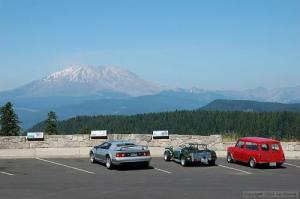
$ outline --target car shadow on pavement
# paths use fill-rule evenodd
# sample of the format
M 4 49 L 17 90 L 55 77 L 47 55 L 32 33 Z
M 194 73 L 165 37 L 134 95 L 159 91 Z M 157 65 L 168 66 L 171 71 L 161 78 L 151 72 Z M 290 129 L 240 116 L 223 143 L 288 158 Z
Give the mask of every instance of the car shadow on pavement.
M 287 168 L 283 165 L 279 166 L 276 166 L 272 167 L 266 164 L 259 164 L 257 165 L 256 165 L 254 169 L 266 169 L 270 170 L 279 169 L 285 169 Z M 249 164 L 242 162 L 236 162 L 232 164 L 234 164 L 239 165 L 250 168 L 249 165 Z
M 151 170 L 155 168 L 151 166 L 146 167 L 141 165 L 120 165 L 115 167 L 114 166 L 114 170 L 123 171 L 140 170 Z
M 122 165 L 114 166 L 111 170 L 125 171 L 136 170 L 150 170 L 155 168 L 151 166 L 147 166 L 139 164 L 126 164 Z M 99 162 L 95 163 L 104 167 L 106 167 L 104 163 Z
M 198 167 L 214 167 L 218 165 L 216 164 L 210 164 L 212 165 L 204 164 L 191 163 L 187 164 L 183 167 L 191 167 L 189 168 Z M 176 162 L 175 161 L 176 164 L 181 165 L 180 163 Z

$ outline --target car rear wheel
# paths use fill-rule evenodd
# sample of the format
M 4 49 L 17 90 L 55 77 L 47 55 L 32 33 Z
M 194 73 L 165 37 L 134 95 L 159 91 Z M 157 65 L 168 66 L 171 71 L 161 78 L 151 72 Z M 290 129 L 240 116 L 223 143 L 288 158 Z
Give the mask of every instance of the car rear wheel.
M 233 163 L 234 162 L 231 154 L 232 153 L 228 153 L 227 156 L 227 162 L 229 163 Z
M 276 166 L 277 168 L 281 168 L 282 167 L 282 163 L 277 163 Z
M 169 152 L 167 151 L 165 151 L 164 156 L 164 160 L 166 161 L 170 161 L 171 160 L 171 156 Z
M 215 160 L 210 160 L 209 163 L 209 165 L 212 165 L 210 166 L 215 165 Z
M 186 160 L 184 156 L 181 156 L 180 160 L 181 166 L 185 167 L 186 165 Z
M 256 167 L 256 163 L 255 159 L 251 158 L 249 161 L 249 165 L 251 168 L 255 168 Z
M 94 153 L 91 153 L 90 156 L 90 161 L 91 163 L 95 163 L 95 157 Z
M 150 163 L 148 162 L 146 162 L 142 165 L 146 168 L 149 168 Z
M 111 159 L 108 155 L 106 158 L 106 166 L 108 169 L 112 169 L 113 165 L 111 161 Z

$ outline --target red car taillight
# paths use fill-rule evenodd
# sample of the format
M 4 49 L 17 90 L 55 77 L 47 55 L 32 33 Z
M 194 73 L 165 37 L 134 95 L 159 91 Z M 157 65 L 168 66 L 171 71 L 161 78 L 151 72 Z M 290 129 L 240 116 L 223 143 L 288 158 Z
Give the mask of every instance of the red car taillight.
M 150 152 L 148 151 L 146 152 L 145 153 L 144 151 L 143 156 L 150 156 Z
M 126 154 L 124 153 L 118 153 L 117 152 L 116 157 L 126 157 Z

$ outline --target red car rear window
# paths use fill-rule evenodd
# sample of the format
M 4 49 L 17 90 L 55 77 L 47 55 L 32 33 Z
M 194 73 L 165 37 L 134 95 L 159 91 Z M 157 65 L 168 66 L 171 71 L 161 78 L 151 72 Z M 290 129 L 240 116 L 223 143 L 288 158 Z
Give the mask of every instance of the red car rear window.
M 262 151 L 269 151 L 269 145 L 267 144 L 262 144 L 261 147 Z
M 273 151 L 279 151 L 280 149 L 280 148 L 279 144 L 272 144 L 271 147 Z

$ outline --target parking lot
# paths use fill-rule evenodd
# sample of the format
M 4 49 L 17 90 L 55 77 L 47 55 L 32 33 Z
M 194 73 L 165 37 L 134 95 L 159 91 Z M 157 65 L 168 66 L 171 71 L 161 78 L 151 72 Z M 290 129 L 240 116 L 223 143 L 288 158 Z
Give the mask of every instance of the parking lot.
M 13 198 L 22 199 L 78 198 L 86 198 L 90 199 L 97 198 L 152 198 L 227 198 L 242 198 L 243 191 L 299 191 L 300 177 L 300 160 L 288 160 L 286 164 L 281 168 L 272 169 L 266 168 L 252 169 L 244 165 L 238 164 L 228 164 L 225 159 L 218 159 L 216 166 L 209 167 L 205 166 L 196 166 L 182 167 L 178 164 L 174 162 L 166 162 L 161 158 L 152 158 L 151 167 L 147 169 L 136 167 L 121 167 L 110 171 L 100 164 L 91 164 L 88 158 L 72 159 L 44 159 L 36 158 L 34 159 L 0 159 L 0 198 L 7 199 Z

